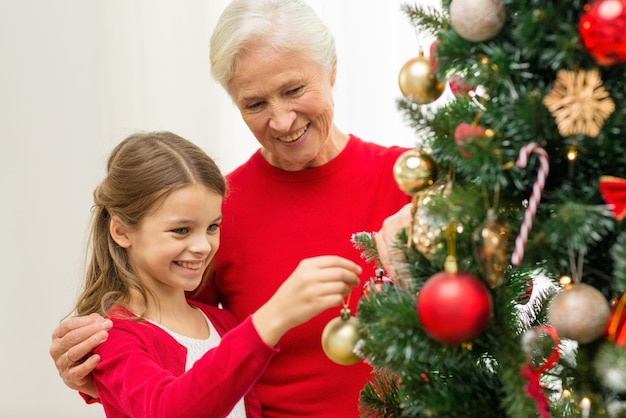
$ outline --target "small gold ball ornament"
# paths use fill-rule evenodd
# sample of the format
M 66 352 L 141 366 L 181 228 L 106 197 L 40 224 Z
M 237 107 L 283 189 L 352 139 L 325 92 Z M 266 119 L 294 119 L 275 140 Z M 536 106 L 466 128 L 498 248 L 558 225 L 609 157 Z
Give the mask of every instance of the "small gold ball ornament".
M 436 162 L 431 156 L 416 149 L 406 151 L 399 156 L 394 165 L 393 170 L 394 178 L 399 188 L 407 194 L 412 196 L 421 191 L 432 186 L 436 181 L 438 174 L 438 170 Z
M 341 312 L 340 316 L 330 321 L 324 328 L 321 339 L 323 351 L 329 359 L 340 365 L 351 365 L 356 363 L 361 360 L 354 352 L 355 347 L 360 337 L 358 319 L 350 315 L 350 310 L 344 306 Z
M 445 247 L 445 236 L 444 232 L 449 228 L 449 224 L 444 224 L 434 216 L 428 208 L 428 205 L 436 198 L 440 196 L 446 196 L 451 192 L 452 186 L 450 179 L 435 184 L 427 190 L 420 194 L 417 203 L 417 208 L 411 222 L 412 228 L 411 238 L 417 250 L 429 260 L 433 261 L 433 257 Z
M 494 212 L 490 209 L 487 215 L 486 221 L 476 229 L 472 235 L 472 240 L 474 255 L 479 264 L 487 282 L 491 288 L 496 288 L 503 284 L 504 273 L 509 263 L 508 243 L 509 237 L 509 231 L 508 227 L 497 219 Z
M 399 86 L 402 93 L 406 98 L 411 99 L 414 103 L 422 105 L 431 103 L 438 99 L 442 94 L 446 85 L 437 79 L 436 73 L 429 59 L 424 56 L 421 51 L 418 56 L 407 61 L 401 68 L 398 79 Z
M 602 335 L 606 328 L 610 314 L 609 303 L 601 292 L 592 286 L 582 283 L 578 283 L 564 288 L 550 301 L 548 316 L 550 322 L 560 337 L 575 340 L 582 344 L 593 341 Z

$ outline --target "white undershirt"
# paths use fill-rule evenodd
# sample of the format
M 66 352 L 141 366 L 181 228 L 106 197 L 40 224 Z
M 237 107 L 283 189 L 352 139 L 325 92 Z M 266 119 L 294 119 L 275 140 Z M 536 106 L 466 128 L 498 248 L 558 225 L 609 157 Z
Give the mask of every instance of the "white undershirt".
M 197 360 L 201 358 L 206 352 L 213 348 L 218 346 L 221 341 L 220 336 L 211 322 L 204 312 L 198 309 L 205 319 L 210 331 L 209 339 L 197 339 L 181 335 L 155 322 L 149 321 L 161 328 L 173 337 L 176 341 L 187 349 L 187 353 L 185 371 L 189 370 Z M 246 418 L 244 400 L 242 397 L 228 415 L 227 418 Z

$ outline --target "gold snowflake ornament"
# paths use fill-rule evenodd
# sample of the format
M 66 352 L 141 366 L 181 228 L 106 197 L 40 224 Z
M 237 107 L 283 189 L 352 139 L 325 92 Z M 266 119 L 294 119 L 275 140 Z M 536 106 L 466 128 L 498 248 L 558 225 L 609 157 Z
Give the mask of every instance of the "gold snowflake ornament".
M 544 98 L 543 102 L 555 119 L 560 135 L 564 137 L 571 135 L 581 134 L 593 137 L 597 137 L 605 121 L 615 109 L 615 105 L 604 87 L 598 71 L 594 69 L 590 71 L 573 71 L 559 70 L 552 89 Z

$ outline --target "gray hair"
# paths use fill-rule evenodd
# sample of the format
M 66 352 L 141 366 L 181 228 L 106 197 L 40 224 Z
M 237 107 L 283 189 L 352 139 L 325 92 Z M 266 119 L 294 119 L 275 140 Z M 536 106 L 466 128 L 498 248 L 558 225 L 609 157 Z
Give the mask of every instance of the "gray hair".
M 328 28 L 310 6 L 303 0 L 233 0 L 222 13 L 210 41 L 210 52 L 211 74 L 226 90 L 240 59 L 245 54 L 246 49 L 257 45 L 270 47 L 282 52 L 289 53 L 299 51 L 308 51 L 314 60 L 330 73 L 336 64 L 336 50 L 334 38 Z

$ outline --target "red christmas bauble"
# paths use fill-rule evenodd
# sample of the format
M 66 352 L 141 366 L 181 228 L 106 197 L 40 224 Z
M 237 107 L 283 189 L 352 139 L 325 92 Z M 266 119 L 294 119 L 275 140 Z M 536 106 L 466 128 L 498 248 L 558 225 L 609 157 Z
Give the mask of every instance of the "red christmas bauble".
M 456 95 L 460 93 L 466 93 L 473 89 L 472 87 L 466 83 L 460 75 L 454 75 L 447 81 L 453 94 Z M 430 59 L 431 65 L 434 71 L 436 71 L 439 64 L 436 59 L 436 48 L 440 41 L 436 40 L 431 44 L 430 51 Z
M 363 288 L 362 294 L 364 297 L 368 297 L 374 292 L 382 292 L 385 282 L 392 286 L 394 283 L 392 279 L 386 276 L 381 276 L 379 277 L 373 278 L 366 282 Z
M 462 157 L 467 159 L 472 157 L 472 153 L 465 150 L 465 145 L 466 141 L 478 140 L 487 138 L 487 132 L 485 128 L 479 125 L 473 125 L 465 123 L 462 123 L 457 126 L 455 130 L 454 135 L 455 142 L 460 152 Z
M 626 20 L 626 0 L 599 0 L 585 6 L 585 13 L 583 14 L 579 23 L 579 33 L 583 43 L 591 56 L 599 66 L 608 66 L 626 61 Z
M 525 291 L 524 292 L 516 301 L 520 304 L 525 304 L 529 302 L 533 292 L 534 288 L 534 282 L 532 277 L 528 277 L 524 279 L 524 287 Z
M 478 336 L 485 328 L 490 318 L 492 311 L 492 301 L 490 292 L 481 280 L 468 273 L 461 272 L 455 273 L 441 272 L 434 275 L 427 280 L 418 294 L 417 305 L 418 315 L 424 329 L 433 339 L 446 344 L 457 344 L 469 341 Z

